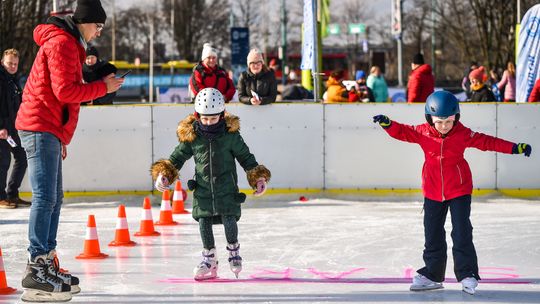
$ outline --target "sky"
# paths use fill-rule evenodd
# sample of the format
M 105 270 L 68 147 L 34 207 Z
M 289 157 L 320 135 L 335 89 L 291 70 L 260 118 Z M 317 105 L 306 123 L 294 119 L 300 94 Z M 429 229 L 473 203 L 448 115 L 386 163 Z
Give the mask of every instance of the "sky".
M 363 1 L 369 3 L 368 5 L 372 7 L 377 14 L 391 14 L 391 6 L 392 0 L 377 0 L 375 1 Z M 117 6 L 121 8 L 128 8 L 135 5 L 148 5 L 149 2 L 153 2 L 158 0 L 114 0 Z M 275 2 L 276 4 L 280 4 L 282 0 L 270 0 L 270 2 Z M 334 2 L 338 2 L 340 0 L 334 0 Z M 295 1 L 302 1 L 300 0 L 292 0 Z M 111 1 L 113 0 L 108 0 Z

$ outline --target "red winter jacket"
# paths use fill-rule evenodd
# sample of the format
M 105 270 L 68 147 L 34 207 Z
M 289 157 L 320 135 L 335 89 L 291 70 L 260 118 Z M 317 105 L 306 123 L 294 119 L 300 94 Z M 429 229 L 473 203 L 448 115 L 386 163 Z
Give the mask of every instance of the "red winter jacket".
M 540 77 L 535 83 L 535 84 L 529 96 L 528 101 L 529 102 L 540 102 Z
M 98 81 L 83 85 L 82 78 L 82 65 L 86 57 L 84 48 L 74 36 L 56 25 L 50 24 L 40 24 L 34 31 L 34 40 L 40 47 L 35 59 L 23 92 L 23 100 L 17 115 L 16 128 L 20 130 L 53 133 L 63 144 L 69 144 L 76 129 L 81 102 L 95 99 L 105 95 L 107 91 L 106 83 Z
M 194 69 L 191 77 L 189 86 L 192 93 L 194 99 L 199 91 L 205 88 L 209 87 L 214 88 L 220 91 L 223 95 L 226 101 L 229 102 L 234 97 L 236 90 L 232 81 L 229 77 L 225 69 L 218 66 L 211 68 L 207 66 L 200 62 Z
M 511 154 L 514 143 L 505 140 L 472 131 L 458 122 L 450 132 L 444 137 L 433 127 L 427 123 L 415 126 L 404 125 L 393 121 L 386 130 L 390 136 L 403 141 L 419 144 L 424 152 L 425 160 L 422 171 L 422 187 L 424 196 L 432 200 L 441 202 L 472 193 L 473 185 L 470 168 L 464 157 L 465 148 L 473 147 L 483 151 L 493 151 Z
M 434 92 L 434 86 L 435 82 L 431 66 L 428 64 L 423 64 L 411 72 L 409 76 L 408 86 L 407 91 L 407 103 L 420 102 L 426 102 L 427 98 L 430 94 Z

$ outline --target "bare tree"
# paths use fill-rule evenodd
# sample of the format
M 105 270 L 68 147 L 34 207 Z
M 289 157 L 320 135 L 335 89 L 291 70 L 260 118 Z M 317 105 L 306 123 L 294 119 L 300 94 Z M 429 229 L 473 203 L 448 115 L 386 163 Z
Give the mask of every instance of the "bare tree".
M 180 58 L 192 61 L 196 61 L 200 59 L 200 52 L 204 43 L 208 42 L 212 43 L 215 47 L 221 50 L 228 48 L 229 42 L 229 21 L 230 6 L 226 0 L 207 0 L 203 1 L 197 0 L 174 0 L 175 9 L 174 12 L 175 23 L 174 36 Z M 170 19 L 171 0 L 162 0 L 162 9 Z M 220 58 L 225 58 L 221 54 Z
M 367 29 L 374 24 L 373 11 L 367 7 L 367 1 L 361 0 L 348 0 L 348 1 L 340 3 L 335 18 L 336 21 L 347 28 L 347 30 L 339 35 L 339 37 L 348 43 L 346 44 L 349 66 L 348 66 L 350 75 L 354 75 L 355 71 L 361 67 L 360 61 L 361 55 L 360 48 L 361 38 L 365 39 L 369 38 L 367 32 L 363 34 L 352 34 L 348 33 L 348 24 L 365 24 Z M 367 61 L 364 57 L 363 61 Z
M 45 21 L 49 14 L 52 8 L 48 0 L 2 0 L 0 3 L 0 18 L 2 25 L 0 28 L 0 50 L 4 50 L 8 48 L 15 48 L 19 50 L 20 54 L 20 72 L 24 74 L 28 73 L 38 48 L 36 44 L 33 40 L 33 31 L 36 25 Z
M 116 17 L 116 59 L 132 62 L 136 58 L 140 58 L 142 62 L 149 62 L 149 56 L 150 23 L 152 20 L 149 16 L 149 10 L 135 7 L 129 9 L 117 12 Z M 103 32 L 100 38 L 96 39 L 93 43 L 99 47 L 101 58 L 110 58 L 112 29 L 107 28 Z M 157 61 L 163 60 L 164 53 L 155 52 L 155 56 Z M 159 34 L 162 24 L 155 22 L 156 27 L 155 32 Z M 152 14 L 154 19 L 160 17 Z

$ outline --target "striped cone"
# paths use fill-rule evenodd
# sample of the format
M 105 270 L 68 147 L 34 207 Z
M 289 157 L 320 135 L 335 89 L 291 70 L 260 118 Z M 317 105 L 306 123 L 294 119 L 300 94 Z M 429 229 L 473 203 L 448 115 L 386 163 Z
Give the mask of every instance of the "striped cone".
M 186 191 L 182 189 L 182 185 L 180 180 L 177 180 L 173 196 L 172 207 L 172 213 L 175 214 L 186 214 L 190 213 L 185 209 L 184 202 L 184 200 L 187 195 L 187 193 L 185 197 L 184 192 Z
M 130 240 L 128 225 L 126 217 L 125 206 L 121 204 L 118 209 L 118 215 L 116 225 L 115 240 L 109 243 L 109 246 L 135 246 L 136 242 Z
M 83 253 L 79 254 L 75 259 L 103 259 L 108 257 L 108 255 L 100 252 L 100 248 L 97 231 L 95 219 L 94 215 L 89 215 L 87 227 Z
M 154 225 L 152 215 L 150 199 L 147 197 L 145 197 L 143 205 L 142 216 L 140 223 L 140 231 L 135 233 L 134 235 L 137 236 L 156 236 L 160 235 L 160 233 L 154 230 Z
M 0 250 L 0 295 L 6 295 L 14 293 L 17 289 L 13 288 L 7 286 L 7 281 L 5 273 L 3 261 L 1 247 Z
M 178 222 L 174 221 L 173 220 L 172 212 L 171 208 L 170 199 L 170 194 L 168 190 L 163 191 L 160 215 L 160 220 L 155 222 L 155 225 L 167 226 L 178 225 Z

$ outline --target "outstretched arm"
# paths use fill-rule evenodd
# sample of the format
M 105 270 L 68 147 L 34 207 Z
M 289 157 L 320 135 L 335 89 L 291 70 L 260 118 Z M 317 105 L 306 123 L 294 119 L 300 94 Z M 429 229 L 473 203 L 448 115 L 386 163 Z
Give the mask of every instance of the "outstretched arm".
M 413 126 L 404 125 L 394 121 L 390 120 L 387 116 L 383 115 L 377 115 L 373 117 L 373 122 L 380 124 L 390 136 L 399 140 L 414 143 L 418 143 L 421 133 Z
M 511 154 L 513 150 L 514 143 L 489 135 L 484 134 L 482 133 L 476 132 L 470 131 L 468 146 L 484 151 L 492 151 L 502 153 Z
M 256 160 L 254 155 L 250 152 L 248 147 L 239 133 L 236 133 L 236 141 L 233 145 L 233 154 L 243 168 L 246 172 L 248 182 L 251 187 L 256 190 L 254 194 L 257 196 L 261 195 L 265 192 L 266 188 L 266 183 L 270 181 L 271 175 L 270 171 L 263 165 L 259 165 Z
M 193 155 L 191 148 L 191 145 L 181 142 L 175 149 L 169 159 L 161 159 L 152 164 L 151 168 L 151 172 L 152 178 L 155 182 L 156 189 L 163 192 L 166 189 L 177 179 L 179 174 L 178 171 L 182 168 L 184 163 Z

